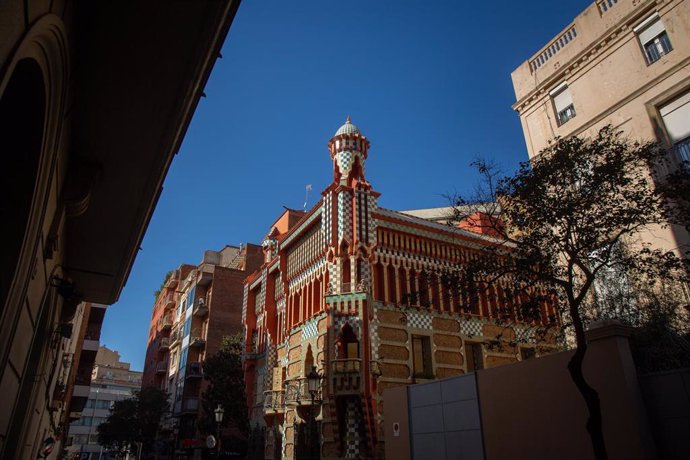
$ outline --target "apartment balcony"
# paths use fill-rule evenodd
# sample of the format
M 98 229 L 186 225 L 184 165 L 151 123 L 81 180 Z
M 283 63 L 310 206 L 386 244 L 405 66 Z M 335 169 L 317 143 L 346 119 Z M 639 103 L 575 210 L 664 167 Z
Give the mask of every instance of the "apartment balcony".
M 208 313 L 208 308 L 205 303 L 204 299 L 201 298 L 196 300 L 194 304 L 193 315 L 199 317 L 205 317 Z
M 185 377 L 187 379 L 192 379 L 201 378 L 203 374 L 202 371 L 202 363 L 198 362 L 193 363 L 189 363 L 186 368 Z
M 265 414 L 269 414 L 284 413 L 285 409 L 285 390 L 270 390 L 264 392 L 264 397 L 263 406 Z
M 159 346 L 159 350 L 161 351 L 165 351 L 169 349 L 170 345 L 170 338 L 168 337 L 163 337 L 160 339 Z
M 164 309 L 167 310 L 173 310 L 175 306 L 174 294 L 171 292 L 166 295 L 165 300 L 165 304 Z
M 190 341 L 189 346 L 192 347 L 198 347 L 200 348 L 206 345 L 206 341 L 204 337 L 205 335 L 203 330 L 193 330 L 190 336 Z
M 181 341 L 181 334 L 179 329 L 175 329 L 177 330 L 173 330 L 169 338 L 169 347 L 171 348 L 179 345 Z
M 320 388 L 312 395 L 309 391 L 308 380 L 305 376 L 301 378 L 298 378 L 287 380 L 285 384 L 285 392 L 284 397 L 285 405 L 296 405 L 298 406 L 311 405 L 312 401 L 319 402 L 322 400 L 322 389 Z
M 361 392 L 361 359 L 337 359 L 331 361 L 331 379 L 334 393 L 338 395 L 353 394 L 357 394 Z
M 169 315 L 165 315 L 167 316 L 162 317 L 159 322 L 159 327 L 161 331 L 169 330 L 171 329 L 173 325 L 173 321 L 171 316 Z
M 215 267 L 213 264 L 204 263 L 199 267 L 198 271 L 196 284 L 200 286 L 207 286 L 212 282 L 213 278 L 213 274 Z
M 167 362 L 158 362 L 156 365 L 156 370 L 155 368 L 156 374 L 164 374 L 168 371 Z
M 183 398 L 181 406 L 181 413 L 184 414 L 192 414 L 190 413 L 197 414 L 199 407 L 199 398 Z

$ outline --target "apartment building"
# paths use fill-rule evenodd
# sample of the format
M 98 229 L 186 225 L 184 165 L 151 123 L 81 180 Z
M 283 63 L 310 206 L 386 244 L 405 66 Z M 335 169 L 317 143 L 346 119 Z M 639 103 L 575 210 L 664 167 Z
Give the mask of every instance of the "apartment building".
M 81 417 L 70 424 L 66 450 L 68 455 L 75 456 L 81 460 L 108 460 L 112 458 L 104 447 L 99 445 L 97 439 L 98 427 L 108 416 L 114 402 L 132 397 L 133 393 L 141 388 L 142 380 L 142 372 L 130 370 L 130 363 L 122 362 L 119 353 L 104 346 L 99 346 L 91 374 L 91 383 L 87 399 L 81 414 Z
M 246 244 L 239 246 L 227 246 L 218 251 L 205 251 L 202 261 L 196 266 L 182 265 L 167 276 L 154 305 L 144 375 L 145 384 L 154 384 L 171 395 L 173 426 L 163 427 L 171 450 L 187 447 L 200 447 L 202 443 L 202 434 L 198 432 L 197 421 L 201 414 L 200 397 L 207 383 L 203 380 L 203 363 L 206 356 L 211 356 L 220 349 L 223 337 L 242 331 L 241 316 L 244 278 L 259 267 L 263 258 L 261 247 L 253 244 Z
M 0 149 L 2 156 L 0 192 L 3 198 L 3 249 L 0 253 L 0 456 L 5 460 L 32 458 L 60 448 L 56 443 L 67 431 L 59 421 L 64 387 L 62 368 L 65 357 L 62 346 L 81 301 L 110 305 L 116 301 L 127 279 L 162 188 L 167 170 L 180 145 L 239 5 L 238 0 L 153 3 L 139 2 L 124 7 L 116 3 L 25 0 L 8 0 L 0 3 Z M 67 352 L 79 357 L 80 349 Z
M 536 155 L 555 137 L 590 136 L 609 123 L 633 140 L 659 142 L 669 150 L 671 169 L 677 162 L 690 160 L 690 2 L 686 0 L 597 0 L 569 23 L 565 28 L 511 74 L 517 101 L 512 107 L 519 114 L 530 158 Z M 689 244 L 687 232 L 678 226 L 667 229 L 650 228 L 644 237 L 658 247 L 672 249 Z
M 508 324 L 499 318 L 501 309 L 520 301 L 506 294 L 511 286 L 494 287 L 476 298 L 444 283 L 442 279 L 472 257 L 477 257 L 492 238 L 469 226 L 454 228 L 442 222 L 448 219 L 448 207 L 401 212 L 377 207 L 378 194 L 364 175 L 370 142 L 348 118 L 328 143 L 334 174 L 332 183 L 323 191 L 321 200 L 308 212 L 287 209 L 271 226 L 263 242 L 264 264 L 246 280 L 243 319 L 246 331 L 245 381 L 252 427 L 264 429 L 264 458 L 279 459 L 308 458 L 382 458 L 384 419 L 382 394 L 385 389 L 466 373 L 551 353 L 558 346 L 552 336 L 539 339 L 535 333 L 543 324 L 527 324 L 514 317 Z M 551 305 L 543 304 L 543 319 L 555 314 Z

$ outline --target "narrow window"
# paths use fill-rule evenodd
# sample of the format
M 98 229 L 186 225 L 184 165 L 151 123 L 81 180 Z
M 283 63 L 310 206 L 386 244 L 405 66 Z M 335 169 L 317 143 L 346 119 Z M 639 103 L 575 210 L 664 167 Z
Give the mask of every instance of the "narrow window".
M 690 91 L 689 91 L 659 107 L 659 112 L 662 118 L 664 126 L 673 147 L 672 151 L 676 156 L 678 161 L 690 161 Z
M 550 93 L 557 118 L 559 127 L 577 115 L 576 114 L 570 90 L 566 83 L 563 83 Z
M 420 336 L 412 335 L 413 361 L 413 371 L 415 377 L 424 378 L 433 378 L 433 374 L 431 358 L 431 349 L 429 336 Z
M 638 38 L 643 49 L 648 64 L 652 64 L 668 53 L 673 49 L 665 28 L 658 14 L 656 13 L 634 28 L 634 32 L 638 34 Z
M 478 370 L 484 369 L 483 348 L 481 344 L 477 343 L 470 343 L 466 342 L 465 347 L 465 357 L 467 361 L 467 372 L 474 372 Z

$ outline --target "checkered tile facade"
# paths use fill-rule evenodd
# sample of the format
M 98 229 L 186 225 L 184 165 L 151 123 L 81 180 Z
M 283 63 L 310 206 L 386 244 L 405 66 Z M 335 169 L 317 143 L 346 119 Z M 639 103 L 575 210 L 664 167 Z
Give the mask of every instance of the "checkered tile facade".
M 249 286 L 250 285 L 246 284 L 245 283 L 243 291 L 243 295 L 242 320 L 243 324 L 246 324 L 248 300 Z
M 299 241 L 290 248 L 287 253 L 287 279 L 291 279 L 310 264 L 323 252 L 324 244 L 323 234 L 320 225 L 315 225 L 302 236 Z
M 513 328 L 515 332 L 516 336 L 516 341 L 524 343 L 532 343 L 536 342 L 535 333 L 534 328 L 526 326 L 518 325 L 514 325 Z
M 323 200 L 322 213 L 321 228 L 323 235 L 325 243 L 328 244 L 332 243 L 332 211 L 333 201 L 332 196 L 334 195 L 330 192 L 324 196 Z
M 460 321 L 460 330 L 461 334 L 468 336 L 483 336 L 482 325 L 485 324 L 481 321 L 473 319 L 466 319 Z
M 338 245 L 344 239 L 352 243 L 352 194 L 348 191 L 341 191 L 338 195 L 338 220 L 337 224 L 338 232 Z
M 305 341 L 314 337 L 318 336 L 318 318 L 314 318 L 304 323 L 302 327 L 302 341 Z
M 349 315 L 336 315 L 333 319 L 333 325 L 336 338 L 343 327 L 347 324 L 349 324 L 356 336 L 358 340 L 362 340 L 361 328 L 361 324 L 360 320 L 357 316 Z
M 409 311 L 407 314 L 407 326 L 411 328 L 424 329 L 432 330 L 432 318 L 431 314 L 425 312 Z
M 338 153 L 336 157 L 337 164 L 342 176 L 348 177 L 347 176 L 352 167 L 356 153 L 354 152 L 344 150 Z
M 363 420 L 360 413 L 356 400 L 352 399 L 347 401 L 346 414 L 345 450 L 345 459 L 360 459 L 361 429 L 360 423 L 361 424 Z
M 315 276 L 317 276 L 323 272 L 323 268 L 326 263 L 325 257 L 322 257 L 315 262 L 303 271 L 295 278 L 291 280 L 288 284 L 290 294 L 296 289 L 301 288 L 304 284 L 310 280 Z

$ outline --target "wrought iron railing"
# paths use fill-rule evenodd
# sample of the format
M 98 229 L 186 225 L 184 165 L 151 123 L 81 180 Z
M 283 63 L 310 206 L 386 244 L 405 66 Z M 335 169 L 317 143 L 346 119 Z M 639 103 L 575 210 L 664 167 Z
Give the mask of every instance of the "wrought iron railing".
M 322 397 L 322 389 L 320 384 L 313 395 L 309 390 L 308 379 L 305 377 L 288 380 L 285 382 L 285 392 L 284 399 L 286 405 L 292 404 L 301 405 L 306 405 L 311 404 L 312 401 L 321 401 Z
M 334 374 L 339 373 L 356 373 L 360 371 L 361 363 L 361 359 L 357 358 L 352 359 L 338 359 L 332 360 L 332 371 Z
M 264 392 L 264 397 L 263 406 L 265 411 L 274 411 L 281 412 L 284 410 L 285 402 L 285 390 L 270 390 Z

